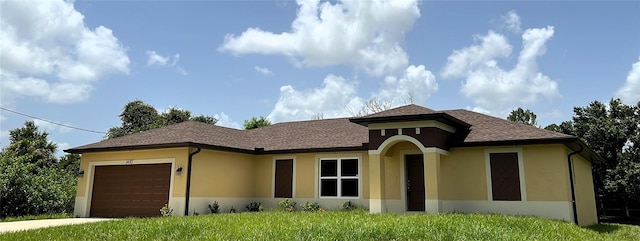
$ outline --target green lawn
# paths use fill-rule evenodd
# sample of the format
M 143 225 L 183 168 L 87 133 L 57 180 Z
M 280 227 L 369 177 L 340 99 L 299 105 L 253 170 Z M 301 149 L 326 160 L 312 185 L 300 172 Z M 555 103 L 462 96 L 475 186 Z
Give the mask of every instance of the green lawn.
M 408 214 L 404 215 L 386 214 L 370 214 L 363 212 L 345 212 L 333 211 L 324 213 L 284 212 L 245 213 L 141 219 L 132 218 L 73 226 L 66 226 L 4 234 L 0 235 L 0 240 L 180 240 L 640 240 L 640 227 L 636 226 L 612 224 L 603 224 L 586 228 L 582 228 L 569 223 L 538 218 L 472 214 Z
M 72 218 L 75 216 L 73 214 L 63 213 L 59 213 L 57 214 L 46 214 L 34 216 L 33 215 L 27 216 L 14 217 L 0 218 L 0 222 L 8 222 L 19 221 L 30 220 L 51 219 Z

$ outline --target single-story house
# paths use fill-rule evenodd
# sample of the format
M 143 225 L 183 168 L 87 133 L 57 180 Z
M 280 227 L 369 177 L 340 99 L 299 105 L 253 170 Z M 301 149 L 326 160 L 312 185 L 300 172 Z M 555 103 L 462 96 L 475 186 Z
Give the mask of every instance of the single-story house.
M 400 213 L 413 212 L 443 213 L 448 212 L 494 213 L 539 216 L 587 225 L 598 223 L 591 166 L 602 159 L 576 137 L 517 123 L 462 109 L 438 111 L 412 104 L 361 117 L 287 122 L 250 130 L 239 130 L 190 121 L 69 149 L 64 151 L 82 154 L 74 214 L 83 217 L 158 216 L 160 208 L 166 204 L 174 210 L 174 216 L 209 212 L 208 205 L 217 200 L 223 213 L 233 208 L 241 212 L 249 202 L 260 202 L 267 208 L 276 208 L 279 201 L 289 197 L 298 203 L 316 202 L 327 209 L 339 208 L 346 200 L 365 207 L 373 213 L 388 212 Z

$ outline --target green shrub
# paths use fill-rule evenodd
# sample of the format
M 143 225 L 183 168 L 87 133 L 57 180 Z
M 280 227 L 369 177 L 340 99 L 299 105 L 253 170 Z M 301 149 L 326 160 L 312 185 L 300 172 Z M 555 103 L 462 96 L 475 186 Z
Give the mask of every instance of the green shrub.
M 350 201 L 344 201 L 342 205 L 342 210 L 345 211 L 368 211 L 364 207 L 354 203 Z
M 8 156 L 0 153 L 0 218 L 59 213 L 73 213 L 75 199 L 77 178 L 74 174 L 68 172 L 54 167 L 48 168 L 39 168 L 36 164 L 32 164 L 27 156 L 18 157 Z
M 247 205 L 246 206 L 247 211 L 252 212 L 260 212 L 264 210 L 262 203 L 256 202 L 252 202 Z
M 214 201 L 214 203 L 209 205 L 208 206 L 212 214 L 216 214 L 219 213 L 219 205 L 217 201 Z
M 169 204 L 165 204 L 160 210 L 160 212 L 163 217 L 172 216 L 173 211 L 174 210 L 167 205 Z
M 278 203 L 279 207 L 287 211 L 292 212 L 295 210 L 296 202 L 292 201 L 292 200 L 287 198 L 283 200 Z
M 321 210 L 321 208 L 319 204 L 315 202 L 313 203 L 309 202 L 305 202 L 307 203 L 301 206 L 301 207 L 303 211 L 312 212 L 316 212 Z

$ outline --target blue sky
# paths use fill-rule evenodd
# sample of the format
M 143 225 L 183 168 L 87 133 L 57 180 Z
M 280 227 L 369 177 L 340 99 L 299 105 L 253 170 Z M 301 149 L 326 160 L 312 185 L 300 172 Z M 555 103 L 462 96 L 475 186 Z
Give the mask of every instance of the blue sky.
M 612 98 L 622 98 L 626 104 L 636 104 L 640 99 L 640 2 L 634 1 L 538 1 L 344 1 L 74 1 L 0 1 L 0 101 L 3 108 L 86 129 L 101 131 L 120 124 L 118 116 L 125 104 L 134 100 L 142 100 L 162 111 L 170 107 L 187 109 L 196 114 L 217 116 L 220 125 L 239 128 L 244 120 L 256 116 L 267 116 L 274 122 L 311 119 L 314 114 L 323 114 L 325 118 L 349 116 L 348 109 L 357 110 L 372 97 L 400 106 L 411 102 L 434 109 L 469 109 L 504 118 L 514 107 L 533 109 L 541 126 L 571 119 L 574 106 L 585 106 L 594 100 L 607 101 Z M 36 121 L 60 147 L 67 148 L 99 141 L 104 135 L 71 129 Z M 8 145 L 8 131 L 19 127 L 29 118 L 2 110 L 0 114 L 0 146 Z

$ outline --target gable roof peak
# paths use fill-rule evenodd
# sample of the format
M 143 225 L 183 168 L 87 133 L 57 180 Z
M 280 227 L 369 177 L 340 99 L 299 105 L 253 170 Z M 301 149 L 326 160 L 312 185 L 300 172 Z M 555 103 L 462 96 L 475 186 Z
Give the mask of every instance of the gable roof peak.
M 414 104 L 409 104 L 407 105 L 401 106 L 387 110 L 367 115 L 359 117 L 362 118 L 374 118 L 378 117 L 399 116 L 414 115 L 429 114 L 439 112 L 432 109 L 421 106 Z

